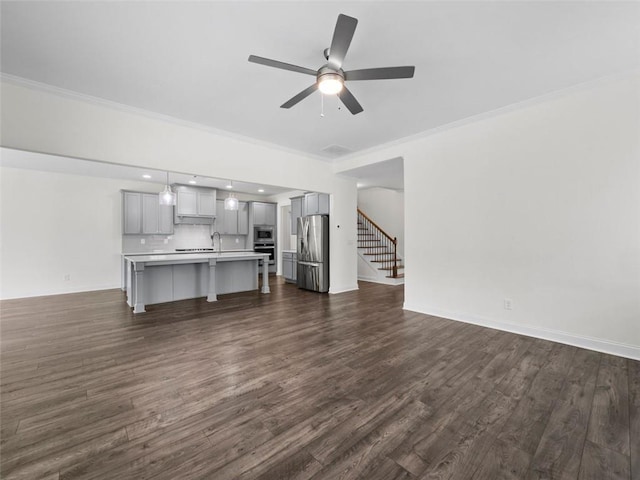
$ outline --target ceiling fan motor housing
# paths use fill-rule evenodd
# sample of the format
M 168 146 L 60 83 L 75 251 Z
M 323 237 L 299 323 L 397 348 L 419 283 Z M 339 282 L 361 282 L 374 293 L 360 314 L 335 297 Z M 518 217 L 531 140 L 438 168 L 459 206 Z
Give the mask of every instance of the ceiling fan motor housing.
M 318 70 L 317 77 L 317 85 L 321 92 L 325 94 L 338 94 L 343 88 L 345 79 L 344 78 L 344 73 L 341 68 L 337 70 L 325 65 Z
M 318 70 L 317 77 L 318 82 L 325 78 L 330 78 L 344 82 L 345 78 L 344 75 L 344 71 L 341 69 L 336 70 L 331 68 L 327 64 Z

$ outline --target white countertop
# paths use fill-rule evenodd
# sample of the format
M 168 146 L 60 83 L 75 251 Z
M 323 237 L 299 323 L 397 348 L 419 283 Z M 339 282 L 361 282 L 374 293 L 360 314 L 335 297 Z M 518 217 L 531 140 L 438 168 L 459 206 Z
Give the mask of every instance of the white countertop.
M 139 252 L 124 252 L 120 254 L 125 257 L 130 256 L 136 256 L 159 255 L 173 255 L 177 254 L 181 255 L 201 253 L 206 254 L 218 253 L 216 252 L 190 252 L 170 250 L 153 250 L 155 251 Z M 229 253 L 250 252 L 254 251 L 250 249 L 238 249 L 236 250 L 222 250 L 222 253 Z
M 196 263 L 205 262 L 211 259 L 215 259 L 219 262 L 228 261 L 253 260 L 258 260 L 268 258 L 270 254 L 255 253 L 252 251 L 237 251 L 233 252 L 211 253 L 188 253 L 178 252 L 179 256 L 175 254 L 176 252 L 146 254 L 146 255 L 135 254 L 131 256 L 125 255 L 126 259 L 134 263 Z

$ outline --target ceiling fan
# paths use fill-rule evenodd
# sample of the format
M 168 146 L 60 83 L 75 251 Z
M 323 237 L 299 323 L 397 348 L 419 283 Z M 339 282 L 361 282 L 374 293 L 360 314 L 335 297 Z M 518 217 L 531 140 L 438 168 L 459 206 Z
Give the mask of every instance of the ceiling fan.
M 295 105 L 318 89 L 325 94 L 337 94 L 340 99 L 350 112 L 354 115 L 363 111 L 362 107 L 350 91 L 344 86 L 344 81 L 391 79 L 412 78 L 415 70 L 414 66 L 374 68 L 346 71 L 342 69 L 344 59 L 353 37 L 358 20 L 341 13 L 338 17 L 331 44 L 324 52 L 327 63 L 315 70 L 262 57 L 251 55 L 247 59 L 251 62 L 282 69 L 315 76 L 316 82 L 287 101 L 280 107 L 288 109 Z

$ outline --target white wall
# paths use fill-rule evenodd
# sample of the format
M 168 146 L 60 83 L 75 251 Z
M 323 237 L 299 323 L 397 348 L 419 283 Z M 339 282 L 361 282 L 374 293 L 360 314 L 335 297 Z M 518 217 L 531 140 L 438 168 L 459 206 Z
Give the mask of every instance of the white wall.
M 405 305 L 407 309 L 490 326 L 640 359 L 640 76 L 636 73 L 569 90 L 489 117 L 352 159 L 344 168 L 374 160 L 404 156 L 405 179 L 405 252 L 406 256 Z M 513 310 L 504 310 L 504 298 L 512 300 Z
M 0 299 L 115 288 L 120 285 L 121 219 L 121 188 L 149 191 L 149 185 L 145 183 L 0 167 Z
M 330 223 L 331 254 L 330 259 L 332 276 L 330 293 L 357 289 L 356 218 L 356 191 L 355 180 L 335 175 L 331 164 L 286 151 L 179 122 L 170 121 L 125 108 L 68 96 L 3 81 L 1 120 L 2 146 L 34 151 L 201 175 L 331 193 L 334 200 Z
M 404 254 L 404 193 L 389 189 L 376 187 L 358 190 L 358 207 L 377 224 L 390 235 L 397 238 L 398 242 L 398 255 L 403 258 Z

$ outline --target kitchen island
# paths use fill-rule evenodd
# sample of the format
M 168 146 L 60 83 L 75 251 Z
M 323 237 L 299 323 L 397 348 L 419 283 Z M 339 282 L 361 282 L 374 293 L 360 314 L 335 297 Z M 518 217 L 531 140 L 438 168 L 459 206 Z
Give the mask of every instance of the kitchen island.
M 254 290 L 258 289 L 259 260 L 263 260 L 262 277 L 263 279 L 261 293 L 270 293 L 268 282 L 268 254 L 249 252 L 223 252 L 217 253 L 168 254 L 133 255 L 125 257 L 130 281 L 126 281 L 127 302 L 133 309 L 133 313 L 144 313 L 146 305 L 161 303 L 192 298 L 206 297 L 209 302 L 217 301 L 217 295 Z

